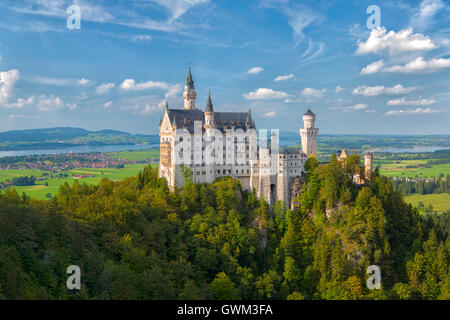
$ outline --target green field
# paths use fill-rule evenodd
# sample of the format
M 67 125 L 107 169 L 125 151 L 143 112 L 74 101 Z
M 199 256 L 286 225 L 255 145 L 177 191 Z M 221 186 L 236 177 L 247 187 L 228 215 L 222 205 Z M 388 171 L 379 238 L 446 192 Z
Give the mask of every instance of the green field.
M 113 180 L 121 180 L 125 178 L 136 176 L 138 172 L 142 170 L 145 166 L 145 164 L 136 164 L 132 165 L 125 165 L 125 168 L 121 169 L 113 168 L 79 168 L 62 172 L 68 174 L 69 178 L 51 178 L 44 180 L 36 181 L 36 185 L 30 186 L 12 187 L 20 193 L 24 192 L 31 197 L 38 199 L 47 199 L 47 194 L 49 193 L 53 195 L 57 194 L 59 186 L 67 182 L 71 185 L 78 179 L 72 178 L 72 174 L 80 175 L 87 174 L 91 174 L 96 176 L 77 180 L 81 183 L 94 184 L 98 184 L 101 179 L 106 178 Z M 16 177 L 33 175 L 39 178 L 45 171 L 29 170 L 0 170 L 0 181 L 2 181 Z M 44 186 L 47 181 L 48 186 Z
M 433 207 L 434 211 L 441 212 L 446 210 L 450 210 L 450 194 L 446 193 L 442 193 L 440 194 L 435 194 L 421 195 L 417 194 L 411 195 L 405 197 L 405 201 L 417 207 L 420 200 L 426 208 L 430 203 Z
M 445 175 L 450 174 L 450 164 L 443 164 L 433 165 L 429 168 L 406 168 L 407 165 L 417 165 L 424 164 L 427 162 L 424 160 L 404 160 L 399 163 L 384 163 L 380 164 L 380 173 L 388 177 L 398 177 L 421 178 L 428 178 L 439 177 L 440 173 Z
M 134 161 L 152 159 L 159 159 L 159 149 L 148 149 L 144 150 L 124 151 L 108 153 L 113 158 L 118 159 L 122 159 Z

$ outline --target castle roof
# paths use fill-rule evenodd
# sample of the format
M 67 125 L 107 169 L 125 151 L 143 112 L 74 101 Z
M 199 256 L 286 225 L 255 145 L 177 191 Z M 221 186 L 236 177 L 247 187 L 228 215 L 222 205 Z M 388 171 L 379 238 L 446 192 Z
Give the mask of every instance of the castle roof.
M 253 120 L 251 119 L 248 120 L 248 112 L 214 112 L 214 118 L 215 128 L 224 132 L 229 128 L 234 127 L 234 129 L 241 129 L 245 131 L 247 130 L 247 124 L 250 128 L 254 128 Z M 195 121 L 201 121 L 202 128 L 205 122 L 205 118 L 203 110 L 172 109 L 168 109 L 168 114 L 170 121 L 173 125 L 175 124 L 177 128 L 186 128 L 190 133 L 194 133 L 194 127 Z
M 192 77 L 190 65 L 189 67 L 188 74 L 186 80 L 186 87 L 187 85 L 190 89 L 194 89 L 194 82 Z
M 305 115 L 315 115 L 311 110 L 309 107 L 304 114 Z
M 208 98 L 206 106 L 206 112 L 214 112 L 213 107 L 212 101 L 211 100 L 211 96 L 209 92 L 208 97 Z
M 279 150 L 279 154 L 300 154 L 301 152 L 298 148 L 280 147 Z

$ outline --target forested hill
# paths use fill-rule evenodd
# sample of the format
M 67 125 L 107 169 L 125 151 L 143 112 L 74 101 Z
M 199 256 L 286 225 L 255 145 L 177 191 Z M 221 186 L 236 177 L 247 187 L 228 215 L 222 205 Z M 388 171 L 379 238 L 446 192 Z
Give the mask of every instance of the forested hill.
M 257 200 L 254 193 L 243 191 L 238 181 L 223 177 L 212 184 L 192 184 L 189 179 L 183 190 L 169 191 L 164 179 L 158 178 L 156 169 L 147 166 L 137 177 L 115 182 L 105 179 L 97 186 L 74 183 L 71 188 L 67 183 L 61 187 L 57 196 L 47 201 L 37 201 L 7 190 L 0 194 L 0 298 L 17 299 L 336 299 L 450 299 L 450 243 L 448 237 L 448 217 L 421 217 L 416 210 L 405 203 L 401 194 L 394 192 L 390 181 L 375 171 L 371 183 L 361 188 L 354 187 L 348 174 L 358 169 L 354 161 L 341 168 L 334 155 L 328 165 L 321 165 L 313 158 L 308 159 L 306 166 L 307 176 L 299 199 L 300 207 L 294 211 L 286 210 L 279 201 L 272 211 L 264 200 Z M 66 287 L 66 267 L 75 264 L 82 269 L 82 291 L 68 291 Z M 368 290 L 366 285 L 368 265 L 379 265 L 382 276 L 382 290 Z
M 0 150 L 44 149 L 59 148 L 82 145 L 103 145 L 126 144 L 154 144 L 159 143 L 159 137 L 156 135 L 131 134 L 126 132 L 113 130 L 107 130 L 91 131 L 79 128 L 69 127 L 58 127 L 54 128 L 18 130 L 0 132 Z

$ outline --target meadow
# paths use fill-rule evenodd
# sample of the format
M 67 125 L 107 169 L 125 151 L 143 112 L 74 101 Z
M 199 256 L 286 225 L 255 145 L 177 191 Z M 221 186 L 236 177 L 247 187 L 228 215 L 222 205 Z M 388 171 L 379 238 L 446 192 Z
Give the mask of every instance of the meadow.
M 423 203 L 425 208 L 432 204 L 434 211 L 438 212 L 442 212 L 450 209 L 450 194 L 446 193 L 442 193 L 440 194 L 432 194 L 422 195 L 416 194 L 410 195 L 405 197 L 405 201 L 416 207 L 418 206 L 419 202 Z
M 17 186 L 11 187 L 21 194 L 23 192 L 29 196 L 40 200 L 48 199 L 47 194 L 56 195 L 60 186 L 66 182 L 72 185 L 77 179 L 73 178 L 72 175 L 80 175 L 89 174 L 94 176 L 77 180 L 81 183 L 92 184 L 98 184 L 102 178 L 107 178 L 116 181 L 135 176 L 145 167 L 145 164 L 133 164 L 131 165 L 125 165 L 125 168 L 120 169 L 116 168 L 80 168 L 64 171 L 62 171 L 70 176 L 66 178 L 61 178 L 55 177 L 36 181 L 36 185 L 32 186 Z M 28 175 L 33 175 L 39 178 L 46 171 L 30 170 L 4 170 L 0 172 L 0 182 L 12 177 Z M 48 186 L 45 185 L 47 182 Z M 52 174 L 48 172 L 49 175 Z
M 445 175 L 450 174 L 450 164 L 441 164 L 433 165 L 429 168 L 425 167 L 416 167 L 412 168 L 407 166 L 416 166 L 423 165 L 428 161 L 422 160 L 404 160 L 400 161 L 396 161 L 395 163 L 380 163 L 380 173 L 388 177 L 398 177 L 421 178 L 430 178 L 439 177 L 440 173 Z
M 111 157 L 117 159 L 121 158 L 121 159 L 137 161 L 142 160 L 155 159 L 159 159 L 159 149 L 146 149 L 144 150 L 124 151 L 107 153 L 111 156 Z

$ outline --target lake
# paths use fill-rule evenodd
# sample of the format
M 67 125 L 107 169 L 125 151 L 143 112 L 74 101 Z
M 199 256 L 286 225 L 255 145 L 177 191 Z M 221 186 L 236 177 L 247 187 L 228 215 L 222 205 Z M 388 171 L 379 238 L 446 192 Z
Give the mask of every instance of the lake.
M 159 144 L 151 144 L 147 145 L 118 145 L 96 146 L 80 146 L 64 148 L 50 149 L 24 150 L 4 151 L 0 151 L 0 157 L 17 156 L 39 155 L 48 154 L 66 154 L 71 152 L 74 153 L 78 153 L 101 152 L 103 153 L 108 152 L 112 152 L 130 150 L 139 150 L 155 148 L 159 148 Z
M 450 147 L 442 146 L 414 146 L 412 147 L 404 147 L 406 148 L 398 147 L 388 147 L 384 148 L 374 149 L 367 150 L 367 151 L 372 152 L 390 152 L 394 153 L 411 152 L 433 152 L 439 150 L 446 150 L 450 149 Z

